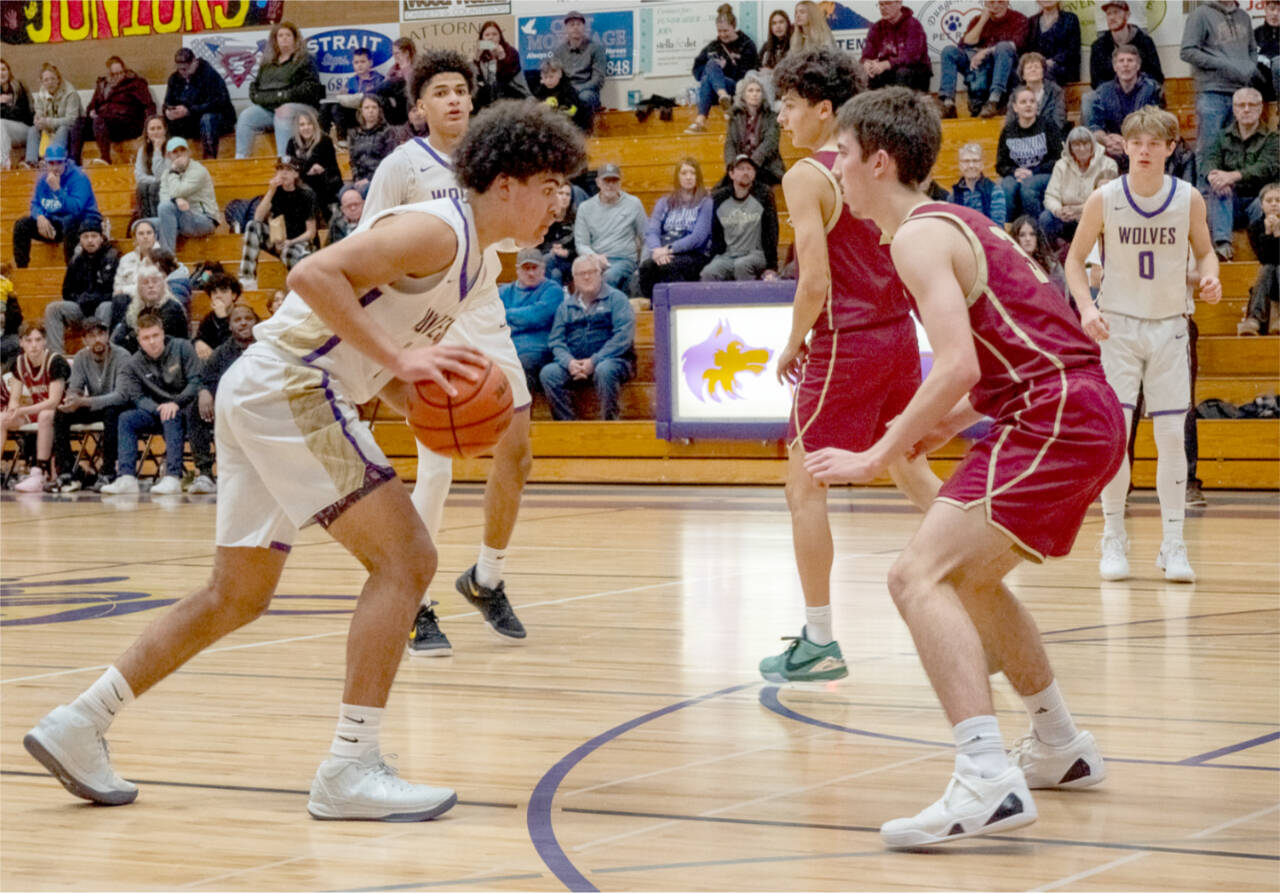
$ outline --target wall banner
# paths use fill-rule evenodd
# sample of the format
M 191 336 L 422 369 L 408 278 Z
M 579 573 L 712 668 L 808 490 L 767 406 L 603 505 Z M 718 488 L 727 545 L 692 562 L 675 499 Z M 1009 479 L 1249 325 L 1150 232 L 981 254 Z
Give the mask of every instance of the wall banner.
M 484 16 L 488 17 L 511 14 L 511 0 L 400 0 L 400 22 L 415 22 L 424 20 L 476 16 Z
M 6 44 L 42 44 L 185 32 L 193 33 L 274 24 L 282 19 L 285 0 L 20 0 L 6 0 L 0 6 L 0 39 Z
M 607 60 L 607 76 L 611 78 L 626 78 L 636 75 L 634 14 L 632 10 L 614 11 L 586 12 L 588 31 L 605 47 Z M 522 16 L 518 18 L 518 51 L 526 69 L 536 68 L 541 60 L 550 56 L 554 48 L 562 40 L 563 14 L 556 15 Z

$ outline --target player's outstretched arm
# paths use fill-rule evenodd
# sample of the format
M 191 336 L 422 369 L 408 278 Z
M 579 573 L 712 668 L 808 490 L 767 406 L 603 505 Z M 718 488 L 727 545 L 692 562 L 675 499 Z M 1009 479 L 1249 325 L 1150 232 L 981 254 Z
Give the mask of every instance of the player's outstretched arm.
M 1213 247 L 1211 236 L 1207 224 L 1207 214 L 1203 196 L 1196 190 L 1192 190 L 1190 213 L 1190 240 L 1193 253 L 1196 259 L 1199 276 L 1199 298 L 1211 304 L 1216 304 L 1222 297 L 1219 262 Z
M 1100 343 L 1109 336 L 1109 327 L 1093 302 L 1086 269 L 1086 260 L 1102 233 L 1103 225 L 1103 199 L 1101 191 L 1095 190 L 1085 202 L 1077 228 L 1071 244 L 1064 269 L 1068 287 L 1081 313 L 1081 323 L 1087 334 Z
M 868 481 L 880 476 L 894 459 L 919 452 L 920 443 L 930 443 L 940 437 L 939 426 L 958 417 L 951 415 L 980 377 L 961 277 L 971 280 L 977 271 L 971 248 L 956 226 L 937 218 L 908 221 L 895 236 L 892 248 L 894 264 L 904 285 L 915 298 L 922 322 L 934 351 L 933 369 L 901 414 L 874 445 L 862 454 L 828 448 L 814 452 L 806 460 L 806 468 L 816 479 L 830 483 Z M 955 432 L 944 433 L 948 440 Z
M 777 369 L 779 381 L 797 382 L 805 349 L 806 338 L 821 314 L 829 293 L 830 283 L 825 226 L 824 197 L 828 214 L 836 198 L 828 180 L 807 162 L 793 166 L 784 176 L 782 185 L 793 227 L 796 256 L 799 273 L 794 300 L 792 326 L 788 342 L 779 356 Z
M 289 272 L 286 285 L 303 299 L 335 334 L 404 381 L 434 380 L 450 394 L 455 393 L 443 374 L 446 369 L 477 381 L 485 360 L 474 349 L 436 345 L 408 351 L 359 304 L 359 297 L 371 289 L 407 277 L 422 278 L 448 270 L 457 251 L 457 239 L 452 228 L 440 218 L 424 213 L 402 213 L 385 218 L 369 230 L 358 232 L 304 259 Z

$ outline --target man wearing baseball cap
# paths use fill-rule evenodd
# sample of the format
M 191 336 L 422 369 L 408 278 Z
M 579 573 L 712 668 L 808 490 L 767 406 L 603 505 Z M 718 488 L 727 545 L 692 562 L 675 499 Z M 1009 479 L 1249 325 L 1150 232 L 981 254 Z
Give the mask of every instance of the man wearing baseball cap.
M 1116 78 L 1112 62 L 1114 50 L 1119 46 L 1129 44 L 1138 49 L 1141 60 L 1141 71 L 1163 85 L 1165 78 L 1154 42 L 1150 36 L 1140 28 L 1129 23 L 1131 5 L 1125 0 L 1109 0 L 1100 6 L 1106 18 L 1107 30 L 1100 33 L 1091 45 L 1090 58 L 1090 82 L 1092 90 L 1096 91 L 1104 83 Z
M 648 221 L 640 199 L 623 191 L 621 171 L 616 163 L 606 163 L 598 169 L 596 181 L 599 193 L 582 204 L 577 211 L 574 232 L 575 246 L 578 257 L 593 256 L 604 272 L 605 285 L 627 292 L 631 280 L 638 268 L 640 251 Z
M 80 224 L 90 217 L 101 217 L 89 178 L 68 158 L 67 147 L 52 143 L 46 150 L 44 172 L 36 183 L 28 215 L 16 221 L 13 234 L 14 261 L 18 269 L 29 266 L 31 240 L 36 239 L 51 243 L 63 241 L 65 258 L 68 263 L 78 243 Z
M 537 389 L 540 369 L 552 359 L 548 342 L 556 310 L 564 299 L 563 287 L 545 276 L 546 260 L 538 248 L 522 249 L 517 256 L 516 272 L 517 281 L 500 287 L 499 296 L 505 308 L 507 324 L 531 392 Z
M 233 131 L 235 123 L 235 111 L 225 82 L 204 59 L 198 58 L 191 49 L 184 47 L 177 51 L 174 58 L 175 70 L 168 79 L 162 110 L 171 134 L 189 139 L 200 136 L 204 159 L 217 158 L 219 137 Z
M 171 137 L 166 144 L 166 154 L 169 160 L 169 169 L 161 176 L 158 217 L 152 220 L 160 246 L 176 254 L 177 236 L 204 236 L 214 232 L 219 222 L 218 204 L 212 179 L 207 169 L 199 162 L 192 159 L 186 139 L 182 137 Z
M 563 38 L 553 51 L 553 56 L 560 64 L 564 75 L 576 91 L 583 106 L 593 111 L 601 107 L 601 92 L 605 81 L 607 66 L 605 47 L 588 31 L 585 17 L 581 12 L 574 10 L 566 14 L 563 21 Z
M 315 247 L 317 231 L 316 220 L 317 199 L 315 193 L 301 181 L 297 163 L 291 156 L 281 156 L 277 162 L 275 174 L 269 182 L 268 189 L 255 210 L 254 218 L 246 226 L 239 278 L 244 290 L 251 291 L 258 289 L 256 278 L 258 253 L 264 248 L 281 259 L 287 268 L 291 268 Z M 284 233 L 273 232 L 267 221 L 283 217 Z
M 728 167 L 729 184 L 717 187 L 711 194 L 713 203 L 712 258 L 700 273 L 701 281 L 748 281 L 758 279 L 776 279 L 777 262 L 778 220 L 776 205 L 769 189 L 755 189 L 757 168 L 750 155 L 738 154 Z

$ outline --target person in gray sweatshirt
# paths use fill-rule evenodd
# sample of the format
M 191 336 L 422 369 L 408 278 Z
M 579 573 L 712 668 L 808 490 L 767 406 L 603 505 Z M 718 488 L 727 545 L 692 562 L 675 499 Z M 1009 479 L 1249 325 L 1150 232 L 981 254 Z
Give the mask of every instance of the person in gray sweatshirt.
M 119 418 L 118 429 L 120 459 L 118 465 L 119 477 L 101 490 L 108 495 L 138 493 L 138 443 L 140 436 L 163 433 L 165 445 L 165 473 L 163 479 L 151 488 L 151 494 L 181 494 L 185 432 L 183 408 L 196 398 L 202 382 L 201 364 L 190 341 L 166 336 L 161 318 L 151 313 L 142 313 L 138 319 L 138 339 L 140 348 L 122 368 L 117 385 L 125 406 Z
M 647 219 L 643 205 L 638 198 L 622 191 L 620 170 L 617 164 L 609 163 L 601 167 L 597 175 L 598 194 L 580 205 L 577 212 L 574 230 L 575 247 L 579 257 L 595 255 L 604 273 L 604 281 L 607 286 L 629 293 L 629 285 L 638 267 L 640 250 L 647 225 Z
M 1197 156 L 1200 184 L 1202 191 L 1206 183 L 1205 155 L 1216 137 L 1233 121 L 1232 96 L 1237 89 L 1250 85 L 1257 70 L 1257 48 L 1251 17 L 1236 0 L 1215 0 L 1198 6 L 1188 15 L 1181 42 L 1180 58 L 1191 66 L 1196 90 L 1196 114 L 1198 139 Z
M 118 422 L 124 401 L 117 389 L 119 371 L 130 361 L 130 353 L 121 346 L 110 343 L 108 325 L 95 317 L 86 322 L 85 345 L 73 358 L 70 379 L 54 420 L 54 453 L 59 474 L 58 492 L 72 493 L 91 483 L 97 476 L 75 466 L 75 458 L 71 449 L 71 426 L 102 423 L 103 429 L 100 438 L 102 475 L 107 478 L 114 475 L 117 460 Z

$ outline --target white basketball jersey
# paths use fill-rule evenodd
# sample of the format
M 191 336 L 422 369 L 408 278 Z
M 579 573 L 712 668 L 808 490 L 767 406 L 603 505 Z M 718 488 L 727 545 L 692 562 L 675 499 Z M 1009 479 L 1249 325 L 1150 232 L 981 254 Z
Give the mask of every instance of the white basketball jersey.
M 1158 192 L 1154 196 L 1142 197 L 1131 193 L 1129 176 L 1125 175 L 1102 186 L 1104 231 L 1102 243 L 1103 279 L 1098 305 L 1101 310 L 1142 319 L 1161 319 L 1186 314 L 1186 274 L 1189 243 L 1191 192 L 1194 188 L 1188 183 L 1166 175 Z
M 451 267 L 443 273 L 424 278 L 405 278 L 370 290 L 358 299 L 368 314 L 407 348 L 437 344 L 461 314 L 473 306 L 479 296 L 476 285 L 489 275 L 479 248 L 470 205 L 453 198 L 400 206 L 363 219 L 355 234 L 368 229 L 377 221 L 389 215 L 416 212 L 434 215 L 449 224 L 456 234 L 458 250 Z M 392 377 L 391 373 L 335 334 L 297 293 L 291 291 L 275 314 L 254 328 L 255 339 L 304 363 L 327 371 L 340 385 L 344 395 L 358 404 L 371 400 Z
M 464 198 L 449 157 L 432 147 L 425 138 L 414 137 L 399 146 L 379 163 L 366 194 L 362 222 L 389 208 L 444 198 Z

